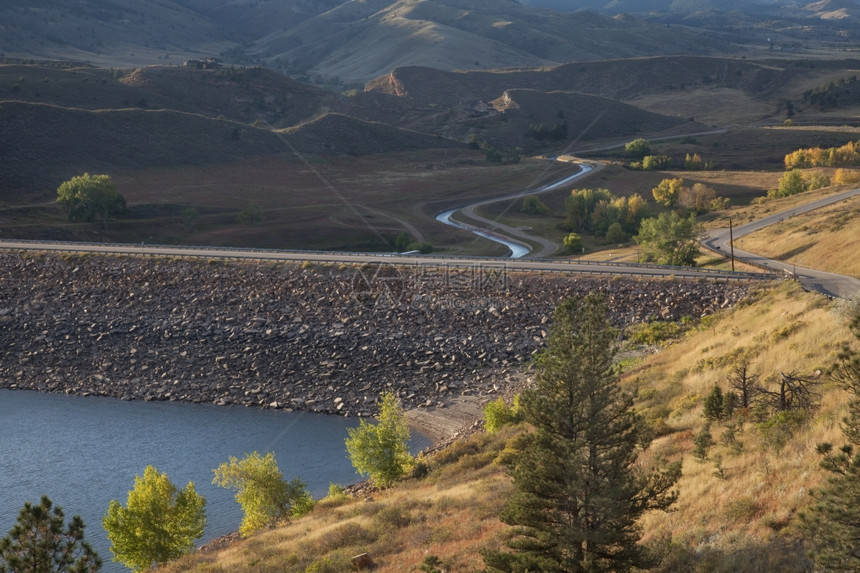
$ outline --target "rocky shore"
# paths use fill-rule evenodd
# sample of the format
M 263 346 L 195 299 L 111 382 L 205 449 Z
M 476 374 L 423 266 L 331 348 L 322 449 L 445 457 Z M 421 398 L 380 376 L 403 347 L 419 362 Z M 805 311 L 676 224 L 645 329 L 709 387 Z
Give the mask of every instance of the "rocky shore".
M 554 306 L 565 297 L 597 291 L 605 294 L 618 326 L 651 318 L 674 319 L 707 314 L 732 305 L 744 297 L 749 285 L 736 282 L 645 280 L 511 273 L 501 264 L 477 264 L 471 269 L 401 269 L 386 265 L 324 266 L 119 257 L 0 254 L 0 387 L 145 400 L 177 400 L 367 416 L 374 414 L 377 397 L 384 391 L 396 391 L 407 408 L 438 407 L 458 397 L 491 397 L 521 378 L 522 367 L 542 345 Z

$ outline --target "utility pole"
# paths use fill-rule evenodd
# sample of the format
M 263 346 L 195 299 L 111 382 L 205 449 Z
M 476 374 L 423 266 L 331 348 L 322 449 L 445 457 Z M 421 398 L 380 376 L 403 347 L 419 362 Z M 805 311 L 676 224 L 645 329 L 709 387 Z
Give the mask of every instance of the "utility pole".
M 735 272 L 735 265 L 733 245 L 733 226 L 732 219 L 733 218 L 729 217 L 730 231 L 730 246 L 731 260 L 732 272 Z

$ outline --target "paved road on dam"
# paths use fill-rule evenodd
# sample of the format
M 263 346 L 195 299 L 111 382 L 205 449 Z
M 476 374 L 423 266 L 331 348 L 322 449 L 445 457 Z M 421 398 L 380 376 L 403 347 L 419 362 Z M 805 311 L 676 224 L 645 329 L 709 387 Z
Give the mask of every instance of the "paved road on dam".
M 597 274 L 654 277 L 700 278 L 730 280 L 769 280 L 779 276 L 771 273 L 753 273 L 686 267 L 670 267 L 658 265 L 567 260 L 481 258 L 390 254 L 276 250 L 160 245 L 7 240 L 1 240 L 0 249 L 26 251 L 50 251 L 54 252 L 173 257 L 194 257 L 212 259 L 254 260 L 350 264 L 376 264 L 398 266 L 465 267 L 490 267 L 512 271 Z

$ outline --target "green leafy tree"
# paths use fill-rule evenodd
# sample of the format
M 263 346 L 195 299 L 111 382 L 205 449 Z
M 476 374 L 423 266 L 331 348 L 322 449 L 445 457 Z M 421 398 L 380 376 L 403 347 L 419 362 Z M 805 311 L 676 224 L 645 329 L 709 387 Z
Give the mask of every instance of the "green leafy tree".
M 71 221 L 99 221 L 105 229 L 110 218 L 125 214 L 127 207 L 125 198 L 117 192 L 116 186 L 108 175 L 92 175 L 85 173 L 62 183 L 57 190 L 57 202 Z
M 656 218 L 648 218 L 641 221 L 639 233 L 634 238 L 640 245 L 646 261 L 655 261 L 660 264 L 680 266 L 695 266 L 695 260 L 700 254 L 698 239 L 702 233 L 702 227 L 697 223 L 694 213 L 684 219 L 674 212 L 667 213 L 663 212 Z
M 651 147 L 649 142 L 643 138 L 638 138 L 625 144 L 625 150 L 630 157 L 634 159 L 641 159 L 651 154 Z
M 647 155 L 641 159 L 641 169 L 648 171 L 653 170 L 663 170 L 669 168 L 671 161 L 671 157 L 666 155 Z M 636 165 L 633 166 L 635 169 Z
M 193 233 L 196 229 L 197 221 L 199 220 L 200 214 L 198 210 L 192 207 L 187 207 L 180 212 L 180 216 L 183 228 L 187 231 Z
M 801 193 L 807 190 L 807 184 L 801 171 L 797 169 L 795 169 L 785 173 L 779 180 L 777 196 L 782 197 L 786 197 L 792 195 Z
M 254 202 L 250 202 L 237 214 L 237 221 L 242 224 L 251 225 L 260 222 L 262 219 L 262 213 L 258 204 Z
M 352 464 L 360 474 L 368 476 L 378 487 L 388 487 L 407 474 L 413 464 L 413 459 L 408 449 L 410 434 L 405 414 L 395 394 L 386 392 L 381 398 L 377 423 L 373 424 L 361 419 L 359 427 L 348 429 L 348 436 L 345 442 Z
M 520 211 L 527 214 L 536 215 L 545 215 L 549 213 L 549 209 L 547 205 L 540 200 L 540 198 L 534 195 L 530 195 L 523 198 L 523 199 Z
M 580 235 L 572 232 L 565 236 L 563 240 L 563 244 L 565 249 L 568 253 L 577 253 L 582 252 L 583 243 Z
M 511 472 L 516 490 L 500 514 L 502 521 L 515 527 L 507 550 L 484 551 L 484 560 L 490 571 L 523 572 L 527 571 L 558 572 L 625 571 L 654 564 L 640 544 L 641 531 L 636 521 L 647 511 L 668 508 L 678 496 L 673 487 L 680 476 L 680 465 L 646 470 L 637 466 L 639 445 L 646 445 L 648 433 L 641 417 L 636 414 L 631 396 L 620 388 L 618 370 L 613 366 L 618 332 L 609 325 L 605 301 L 594 293 L 584 298 L 567 299 L 556 308 L 546 347 L 537 357 L 536 386 L 521 393 L 521 416 L 536 429 L 520 438 L 520 455 L 513 458 Z
M 53 505 L 48 496 L 42 496 L 39 506 L 27 501 L 20 512 L 16 523 L 6 537 L 0 539 L 0 573 L 92 573 L 100 570 L 102 563 L 97 554 L 88 543 L 83 540 L 85 526 L 80 516 L 74 516 L 67 527 L 64 523 L 64 514 L 61 507 Z
M 407 251 L 409 246 L 413 241 L 412 237 L 406 232 L 401 232 L 395 239 L 394 243 L 394 247 L 397 252 L 402 252 Z
M 234 456 L 214 470 L 213 483 L 221 487 L 235 490 L 236 501 L 241 505 L 244 515 L 239 531 L 244 537 L 263 528 L 285 522 L 291 517 L 297 517 L 308 512 L 313 508 L 314 502 L 304 483 L 297 478 L 287 483 L 277 464 L 274 453 L 270 452 L 264 456 L 255 451 L 240 460 Z
M 605 239 L 606 243 L 622 243 L 628 240 L 628 235 L 624 231 L 620 222 L 614 222 L 609 225 L 606 232 Z
M 160 565 L 192 551 L 196 540 L 203 535 L 205 524 L 205 498 L 197 494 L 193 483 L 189 482 L 184 489 L 178 490 L 165 473 L 161 473 L 151 465 L 146 467 L 142 476 L 135 476 L 134 488 L 128 492 L 127 501 L 125 507 L 116 500 L 111 501 L 103 520 L 103 527 L 107 531 L 115 561 L 122 563 L 136 571 L 146 570 L 155 565 Z
M 488 403 L 483 410 L 486 433 L 494 433 L 507 424 L 512 424 L 520 421 L 519 406 L 519 395 L 516 395 L 512 404 L 509 407 L 501 396 L 495 400 Z
M 671 179 L 663 179 L 656 187 L 652 189 L 652 195 L 657 202 L 667 207 L 674 207 L 677 203 L 684 187 L 684 181 L 680 178 L 675 178 Z
M 848 414 L 843 419 L 842 430 L 847 442 L 836 452 L 830 443 L 820 444 L 817 449 L 822 456 L 821 466 L 833 475 L 823 488 L 812 492 L 815 501 L 808 511 L 801 514 L 801 523 L 812 546 L 810 553 L 819 569 L 825 571 L 860 571 L 860 352 L 845 346 L 840 354 L 839 359 L 830 372 L 831 377 L 849 392 Z M 854 315 L 849 318 L 849 325 L 856 336 L 860 341 L 860 309 L 855 308 Z

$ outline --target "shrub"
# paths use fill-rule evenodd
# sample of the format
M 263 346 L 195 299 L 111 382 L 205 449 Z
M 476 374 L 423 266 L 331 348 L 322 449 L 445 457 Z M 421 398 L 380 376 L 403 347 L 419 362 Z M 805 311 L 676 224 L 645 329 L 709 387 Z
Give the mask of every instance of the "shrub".
M 520 420 L 519 413 L 519 396 L 517 395 L 514 400 L 513 404 L 509 407 L 501 397 L 488 403 L 483 410 L 486 431 L 493 434 L 506 424 L 515 423 Z
M 793 411 L 788 410 L 779 412 L 767 420 L 758 424 L 758 429 L 762 437 L 767 444 L 777 451 L 781 450 L 799 428 L 805 423 L 807 416 L 804 411 L 796 410 Z
M 706 422 L 693 439 L 694 446 L 693 454 L 700 461 L 707 459 L 707 454 L 710 447 L 714 444 L 710 428 L 710 423 Z
M 681 323 L 669 321 L 651 321 L 651 322 L 635 324 L 630 327 L 628 331 L 628 335 L 631 342 L 638 344 L 658 345 L 664 342 L 679 338 L 689 329 L 689 326 Z
M 523 213 L 534 215 L 547 215 L 550 211 L 548 206 L 544 203 L 535 195 L 531 195 L 523 198 L 520 210 Z
M 651 150 L 650 144 L 645 138 L 638 138 L 625 144 L 625 150 L 631 158 L 637 159 L 641 159 L 650 154 Z

